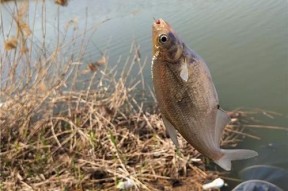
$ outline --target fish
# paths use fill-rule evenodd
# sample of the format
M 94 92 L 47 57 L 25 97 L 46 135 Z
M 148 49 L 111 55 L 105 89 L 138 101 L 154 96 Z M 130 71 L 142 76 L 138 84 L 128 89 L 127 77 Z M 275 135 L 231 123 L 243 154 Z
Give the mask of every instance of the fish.
M 213 160 L 218 165 L 225 170 L 231 171 L 231 161 L 251 158 L 259 155 L 256 151 L 245 149 L 220 149 L 220 142 L 225 126 L 230 122 L 230 118 L 220 106 L 217 92 L 207 65 L 203 59 L 194 51 L 188 47 L 176 34 L 173 28 L 161 18 L 154 21 L 152 27 L 152 62 L 151 66 L 152 74 L 152 79 L 156 98 L 160 111 L 164 125 L 170 137 L 177 148 L 179 148 L 177 133 L 178 132 L 182 135 L 184 139 L 203 155 Z

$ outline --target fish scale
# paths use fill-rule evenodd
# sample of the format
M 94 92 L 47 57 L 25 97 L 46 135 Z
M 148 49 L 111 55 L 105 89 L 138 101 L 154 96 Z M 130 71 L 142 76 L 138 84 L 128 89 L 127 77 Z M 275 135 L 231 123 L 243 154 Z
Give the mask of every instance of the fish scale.
M 210 136 L 213 140 L 214 134 L 210 133 L 206 134 L 202 131 L 211 131 L 211 129 L 206 127 L 201 127 L 193 121 L 205 112 L 199 112 L 199 108 L 205 108 L 205 102 L 202 98 L 198 96 L 198 101 L 192 98 L 198 95 L 197 90 L 191 93 L 191 89 L 193 89 L 193 86 L 189 86 L 189 84 L 184 84 L 179 77 L 177 77 L 169 67 L 169 63 L 158 62 L 156 59 L 153 65 L 153 74 L 155 93 L 159 101 L 160 110 L 162 114 L 168 118 L 168 119 L 188 142 L 193 142 L 193 146 L 200 152 L 210 150 L 208 158 L 210 155 L 214 158 L 218 158 L 223 154 L 219 151 L 221 150 L 215 146 L 214 141 L 209 141 L 203 142 L 202 139 Z M 180 102 L 174 97 L 178 93 L 182 91 L 180 90 L 185 90 L 181 95 L 182 99 Z M 196 115 L 186 115 L 192 112 Z M 173 66 L 170 62 L 170 66 L 174 67 Z M 179 127 L 186 127 L 184 128 L 177 128 Z M 192 131 L 188 130 L 192 128 Z
M 153 52 L 152 67 L 152 74 L 155 94 L 162 116 L 164 124 L 172 140 L 177 147 L 179 146 L 177 138 L 177 131 L 183 136 L 185 140 L 201 153 L 211 159 L 225 170 L 231 170 L 231 161 L 249 158 L 257 156 L 257 152 L 250 150 L 239 149 L 229 150 L 220 149 L 220 141 L 225 126 L 229 123 L 230 119 L 226 113 L 219 108 L 218 96 L 208 68 L 203 59 L 185 45 L 176 35 L 173 29 L 163 19 L 159 19 L 154 22 L 152 29 Z

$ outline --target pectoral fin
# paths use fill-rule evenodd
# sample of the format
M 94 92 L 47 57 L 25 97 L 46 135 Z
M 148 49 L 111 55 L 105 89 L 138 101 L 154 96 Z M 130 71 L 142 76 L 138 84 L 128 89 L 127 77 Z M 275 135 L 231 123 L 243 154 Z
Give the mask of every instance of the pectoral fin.
M 167 131 L 169 135 L 172 140 L 172 141 L 177 148 L 179 148 L 179 142 L 178 144 L 177 134 L 176 130 L 172 124 L 163 116 L 163 121 Z
M 188 80 L 188 76 L 189 78 L 188 73 L 189 75 L 188 69 L 188 65 L 186 61 L 184 59 L 184 61 L 181 66 L 180 73 L 180 75 L 181 79 L 185 81 L 186 83 Z
M 215 139 L 216 143 L 220 143 L 223 131 L 226 125 L 230 122 L 230 118 L 223 110 L 219 109 L 217 111 L 216 120 L 215 135 Z

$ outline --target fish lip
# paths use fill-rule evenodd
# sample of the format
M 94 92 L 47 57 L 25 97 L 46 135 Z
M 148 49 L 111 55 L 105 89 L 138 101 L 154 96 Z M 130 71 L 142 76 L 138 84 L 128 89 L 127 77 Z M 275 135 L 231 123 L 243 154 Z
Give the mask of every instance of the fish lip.
M 166 28 L 170 29 L 171 27 L 161 18 L 157 19 L 153 22 L 153 28 L 157 30 L 168 29 Z
M 159 19 L 155 19 L 153 25 L 154 26 L 158 26 L 163 24 L 164 23 L 166 22 L 161 18 L 157 18 Z

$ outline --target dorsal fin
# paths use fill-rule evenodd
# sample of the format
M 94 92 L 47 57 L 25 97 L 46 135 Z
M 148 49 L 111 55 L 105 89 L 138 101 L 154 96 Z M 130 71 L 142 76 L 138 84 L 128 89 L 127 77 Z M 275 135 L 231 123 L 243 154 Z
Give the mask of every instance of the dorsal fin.
M 215 133 L 215 139 L 216 143 L 220 144 L 221 139 L 223 132 L 223 131 L 225 127 L 230 121 L 230 117 L 219 107 L 218 107 L 216 116 Z

